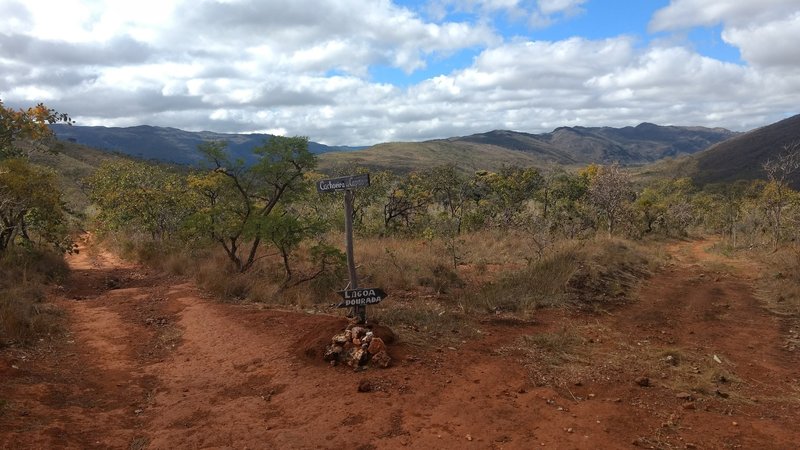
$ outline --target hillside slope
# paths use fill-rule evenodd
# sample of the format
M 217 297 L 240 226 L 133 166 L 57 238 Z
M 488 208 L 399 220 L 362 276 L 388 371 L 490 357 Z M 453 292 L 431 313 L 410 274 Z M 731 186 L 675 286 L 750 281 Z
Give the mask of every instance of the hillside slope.
M 566 165 L 576 163 L 566 155 L 561 155 L 548 159 L 532 153 L 516 151 L 490 145 L 455 143 L 444 140 L 421 142 L 401 142 L 378 144 L 366 150 L 342 153 L 338 152 L 319 155 L 320 169 L 324 171 L 335 168 L 360 166 L 376 170 L 389 170 L 399 172 L 405 172 L 443 165 L 451 164 L 465 172 L 473 172 L 477 170 L 497 170 L 506 165 L 525 167 L 556 163 Z
M 796 115 L 779 122 L 754 130 L 713 146 L 706 150 L 693 156 L 694 178 L 698 184 L 705 184 L 734 181 L 740 179 L 750 179 L 765 178 L 762 166 L 767 160 L 776 156 L 782 151 L 785 145 L 800 142 L 800 115 Z M 800 177 L 794 183 L 800 182 Z

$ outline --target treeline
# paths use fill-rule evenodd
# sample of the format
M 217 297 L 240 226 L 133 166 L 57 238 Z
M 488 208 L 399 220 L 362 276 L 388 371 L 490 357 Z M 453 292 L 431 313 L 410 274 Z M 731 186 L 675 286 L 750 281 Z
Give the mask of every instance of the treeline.
M 452 246 L 464 234 L 487 229 L 514 230 L 529 236 L 539 254 L 561 239 L 586 239 L 599 233 L 637 239 L 649 236 L 685 236 L 692 228 L 722 235 L 733 246 L 775 245 L 795 237 L 798 219 L 798 194 L 789 185 L 789 178 L 799 164 L 795 145 L 764 166 L 768 181 L 740 182 L 697 189 L 689 178 L 663 179 L 644 184 L 634 182 L 630 174 L 617 165 L 591 165 L 577 171 L 543 171 L 533 168 L 506 167 L 498 172 L 463 173 L 451 165 L 397 175 L 387 171 L 371 173 L 371 186 L 357 190 L 353 214 L 356 231 L 364 236 L 400 236 L 439 239 Z M 247 272 L 259 258 L 276 255 L 283 261 L 286 283 L 297 282 L 291 262 L 296 250 L 306 243 L 313 263 L 321 272 L 337 265 L 343 259 L 337 242 L 333 246 L 325 240 L 330 230 L 342 230 L 344 221 L 341 194 L 318 194 L 313 183 L 324 177 L 364 173 L 358 168 L 327 174 L 316 173 L 316 157 L 308 151 L 308 139 L 276 137 L 253 151 L 260 158 L 253 166 L 229 159 L 223 142 L 206 143 L 200 148 L 206 159 L 203 169 L 184 172 L 137 161 L 107 163 L 87 181 L 90 197 L 97 206 L 96 225 L 104 230 L 145 233 L 152 241 L 220 246 L 238 272 Z

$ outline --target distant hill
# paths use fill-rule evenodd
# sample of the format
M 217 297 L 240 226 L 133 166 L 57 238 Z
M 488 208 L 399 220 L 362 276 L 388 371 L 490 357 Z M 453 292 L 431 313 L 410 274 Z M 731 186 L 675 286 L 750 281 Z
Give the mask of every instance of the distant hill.
M 361 151 L 344 154 L 338 153 L 328 153 L 321 156 L 322 166 L 328 167 L 359 164 L 380 168 L 407 170 L 452 162 L 465 169 L 472 167 L 491 169 L 507 164 L 524 165 L 580 165 L 595 163 L 645 164 L 667 157 L 694 153 L 739 134 L 722 128 L 660 126 L 648 123 L 643 123 L 635 127 L 614 128 L 608 127 L 561 127 L 549 133 L 533 134 L 504 130 L 498 130 L 467 136 L 421 142 L 411 142 L 380 144 Z
M 322 172 L 337 168 L 358 166 L 378 170 L 389 170 L 397 172 L 409 172 L 413 170 L 451 164 L 465 172 L 473 172 L 479 170 L 498 170 L 505 165 L 511 165 L 525 167 L 541 165 L 547 163 L 536 155 L 494 146 L 473 144 L 475 145 L 452 143 L 446 140 L 421 142 L 399 142 L 378 144 L 365 150 L 342 153 L 326 153 L 319 156 L 319 165 Z M 562 164 L 572 164 L 572 160 L 565 156 L 557 161 Z
M 762 168 L 763 163 L 779 154 L 785 145 L 800 142 L 800 114 L 783 120 L 751 131 L 724 142 L 715 145 L 706 150 L 695 155 L 690 162 L 693 167 L 693 177 L 698 184 L 705 184 L 734 181 L 740 179 L 751 179 L 766 178 Z M 795 185 L 800 187 L 800 174 L 796 174 Z
M 92 174 L 102 163 L 110 161 L 118 161 L 130 158 L 70 142 L 60 142 L 52 148 L 53 152 L 38 151 L 30 152 L 30 158 L 32 162 L 50 168 L 56 173 L 63 197 L 68 210 L 75 216 L 82 216 L 85 210 L 89 206 L 90 202 L 85 191 L 84 179 Z
M 247 162 L 255 160 L 251 149 L 261 145 L 273 136 L 268 134 L 227 134 L 204 131 L 200 132 L 191 132 L 172 128 L 156 127 L 147 125 L 123 128 L 115 127 L 102 127 L 70 126 L 62 124 L 51 125 L 59 140 L 80 144 L 102 150 L 121 153 L 139 158 L 191 165 L 195 165 L 203 159 L 196 148 L 201 142 L 222 140 L 228 142 L 231 155 L 235 158 L 241 158 Z M 364 147 L 332 147 L 310 141 L 309 150 L 314 153 L 336 152 L 356 150 Z

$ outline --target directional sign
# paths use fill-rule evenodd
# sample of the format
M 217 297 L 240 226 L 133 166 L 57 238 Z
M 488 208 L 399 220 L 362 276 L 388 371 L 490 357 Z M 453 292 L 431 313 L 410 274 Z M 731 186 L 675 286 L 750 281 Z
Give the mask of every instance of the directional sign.
M 355 175 L 321 180 L 317 182 L 317 191 L 320 193 L 334 192 L 369 186 L 370 184 L 370 179 L 369 174 L 362 174 L 360 175 Z
M 359 288 L 350 290 L 338 291 L 337 292 L 344 300 L 336 306 L 339 308 L 370 305 L 379 303 L 388 296 L 381 288 Z

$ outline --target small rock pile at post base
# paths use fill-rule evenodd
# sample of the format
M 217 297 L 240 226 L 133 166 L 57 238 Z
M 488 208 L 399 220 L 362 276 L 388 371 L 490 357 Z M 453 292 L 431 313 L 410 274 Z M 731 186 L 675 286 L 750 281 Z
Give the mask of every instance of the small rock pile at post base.
M 341 333 L 337 334 L 333 337 L 324 354 L 324 359 L 334 366 L 343 363 L 355 369 L 364 368 L 370 365 L 386 369 L 391 363 L 391 358 L 388 353 L 384 340 L 374 335 L 370 329 L 356 324 L 351 324 Z

